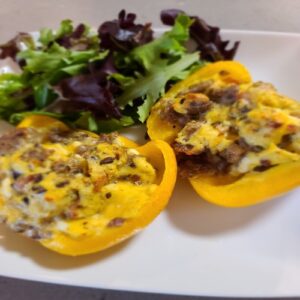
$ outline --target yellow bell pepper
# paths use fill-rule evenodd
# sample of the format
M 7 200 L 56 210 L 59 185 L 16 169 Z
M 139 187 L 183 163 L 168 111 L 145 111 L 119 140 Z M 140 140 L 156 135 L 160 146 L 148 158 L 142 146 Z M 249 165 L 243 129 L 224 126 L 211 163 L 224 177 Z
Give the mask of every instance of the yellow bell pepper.
M 217 76 L 222 79 L 225 83 L 238 83 L 238 84 L 251 82 L 251 76 L 245 67 L 241 64 L 237 62 L 231 61 L 227 61 L 225 62 L 221 61 L 216 63 L 210 64 L 200 69 L 191 75 L 186 79 L 176 84 L 165 94 L 163 99 L 172 99 L 181 91 L 200 82 Z M 147 126 L 148 134 L 151 139 L 158 139 L 163 140 L 169 143 L 173 142 L 177 135 L 180 130 L 180 127 L 165 121 L 160 114 L 160 101 L 152 107 L 151 113 L 147 121 Z
M 109 228 L 93 228 L 91 232 L 84 232 L 83 223 L 91 221 L 96 225 L 98 221 L 101 223 L 102 214 L 95 215 L 78 220 L 66 220 L 67 223 L 78 231 L 78 236 L 71 236 L 59 231 L 54 231 L 50 238 L 43 238 L 38 241 L 44 246 L 52 250 L 65 255 L 75 256 L 97 252 L 117 244 L 135 234 L 150 223 L 166 206 L 171 195 L 175 184 L 177 171 L 176 159 L 172 149 L 168 144 L 163 141 L 151 141 L 140 147 L 132 141 L 124 137 L 120 137 L 118 140 L 124 147 L 134 149 L 150 163 L 155 170 L 155 181 L 156 187 L 149 196 L 149 200 L 143 203 L 142 207 L 135 207 L 135 201 L 130 201 L 130 209 L 138 211 L 134 216 L 120 226 L 116 226 Z M 19 124 L 18 128 L 24 128 L 28 127 L 48 130 L 50 128 L 69 129 L 66 125 L 57 120 L 44 116 L 33 115 L 25 119 Z M 86 133 L 92 136 L 97 136 L 95 133 L 91 133 L 86 131 Z M 0 210 L 3 203 L 0 198 Z M 139 191 L 131 191 L 137 195 Z
M 261 173 L 250 173 L 237 180 L 231 182 L 230 178 L 222 178 L 205 176 L 201 176 L 190 178 L 189 180 L 196 192 L 204 199 L 215 204 L 227 207 L 237 207 L 248 206 L 264 202 L 282 194 L 300 185 L 300 176 L 291 176 L 291 174 L 299 174 L 300 168 L 300 162 L 293 162 L 277 166 Z
M 188 178 L 195 191 L 204 199 L 215 204 L 228 207 L 237 207 L 253 205 L 265 201 L 269 200 L 288 191 L 300 185 L 300 176 L 296 175 L 300 173 L 300 161 L 295 161 L 278 165 L 262 172 L 250 172 L 238 177 L 232 177 L 228 175 L 221 176 L 217 175 L 213 176 L 206 174 L 200 174 Z M 153 108 L 147 122 L 148 135 L 153 139 L 161 139 L 172 145 L 182 127 L 178 126 L 175 122 L 166 121 L 162 115 L 162 108 L 168 101 L 172 101 L 180 92 L 196 84 L 209 79 L 213 80 L 217 79 L 227 83 L 247 84 L 252 82 L 250 74 L 242 64 L 232 61 L 223 61 L 215 63 L 209 64 L 197 71 L 188 78 L 173 86 Z

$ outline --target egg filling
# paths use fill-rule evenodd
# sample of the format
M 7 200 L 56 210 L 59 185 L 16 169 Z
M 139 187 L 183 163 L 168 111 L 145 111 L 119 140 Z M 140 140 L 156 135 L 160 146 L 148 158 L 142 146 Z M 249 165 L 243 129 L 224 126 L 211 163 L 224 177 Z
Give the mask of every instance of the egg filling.
M 150 201 L 151 196 L 157 187 L 156 172 L 152 165 L 134 149 L 125 148 L 117 134 L 96 136 L 82 131 L 63 130 L 55 128 L 50 129 L 16 128 L 0 137 L 0 220 L 5 223 L 12 229 L 34 239 L 49 239 L 53 233 L 59 232 L 71 237 L 86 236 L 90 234 L 100 234 L 104 230 L 121 226 L 137 215 L 144 204 Z
M 300 159 L 300 104 L 286 97 L 279 95 L 271 84 L 260 82 L 244 84 L 225 83 L 217 77 L 205 80 L 187 88 L 179 93 L 174 99 L 163 99 L 159 112 L 163 119 L 172 124 L 174 129 L 179 131 L 172 145 L 176 153 L 181 175 L 185 177 L 190 177 L 202 173 L 208 173 L 213 175 L 222 174 L 238 177 L 249 172 L 261 172 L 279 164 L 295 161 Z

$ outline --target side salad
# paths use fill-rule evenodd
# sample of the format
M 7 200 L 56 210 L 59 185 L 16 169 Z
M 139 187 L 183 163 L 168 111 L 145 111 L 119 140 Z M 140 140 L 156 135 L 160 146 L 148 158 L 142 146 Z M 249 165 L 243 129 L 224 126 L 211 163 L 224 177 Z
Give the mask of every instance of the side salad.
M 165 92 L 171 85 L 184 78 L 208 62 L 233 59 L 240 42 L 235 42 L 232 47 L 228 48 L 229 41 L 222 41 L 218 27 L 212 27 L 198 17 L 188 15 L 182 11 L 173 9 L 161 11 L 161 23 L 172 26 L 159 37 L 155 38 L 151 23 L 142 24 L 136 23 L 136 15 L 122 10 L 117 19 L 102 23 L 97 31 L 84 24 L 74 26 L 72 20 L 63 20 L 57 30 L 43 29 L 37 34 L 19 33 L 15 38 L 0 46 L 0 60 L 12 66 L 9 70 L 0 75 L 0 118 L 16 124 L 29 114 L 42 114 L 57 118 L 73 126 L 96 132 L 110 132 L 125 127 L 145 122 L 152 106 Z

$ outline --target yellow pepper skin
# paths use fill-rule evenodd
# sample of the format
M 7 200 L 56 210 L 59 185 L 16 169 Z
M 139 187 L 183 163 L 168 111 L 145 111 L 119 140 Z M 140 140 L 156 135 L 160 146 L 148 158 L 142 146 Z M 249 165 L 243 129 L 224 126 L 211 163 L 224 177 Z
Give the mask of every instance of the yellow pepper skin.
M 300 173 L 300 161 L 281 164 L 263 172 L 250 172 L 234 178 L 227 175 L 221 176 L 202 174 L 188 178 L 192 186 L 199 196 L 208 201 L 214 204 L 226 207 L 241 207 L 253 205 L 269 200 L 286 192 L 300 185 L 300 177 L 296 175 Z M 152 109 L 151 114 L 147 122 L 148 135 L 153 139 L 160 139 L 164 140 L 170 144 L 173 143 L 181 127 L 166 121 L 161 116 L 161 101 L 174 98 L 181 91 L 186 89 L 191 86 L 204 80 L 218 78 L 225 82 L 243 84 L 252 82 L 250 74 L 244 66 L 237 62 L 231 61 L 216 62 L 218 63 L 209 64 L 193 74 L 190 77 L 175 85 L 166 94 Z M 295 173 L 295 177 L 290 175 Z
M 52 127 L 57 128 L 59 128 L 63 130 L 67 130 L 69 129 L 67 125 L 60 121 L 47 116 L 37 115 L 33 115 L 31 116 L 26 118 L 22 120 L 22 122 L 18 124 L 18 128 L 22 128 L 33 127 L 39 128 L 44 127 L 48 129 Z M 135 148 L 139 146 L 133 141 L 129 139 L 124 136 L 120 136 L 120 140 L 121 140 L 125 147 L 131 148 Z M 83 130 L 80 130 L 87 133 L 92 136 L 98 136 L 95 133 Z
M 121 137 L 120 140 L 123 147 L 134 149 L 141 155 L 145 157 L 149 163 L 153 166 L 156 172 L 156 181 L 157 187 L 150 196 L 151 201 L 149 201 L 140 208 L 137 215 L 130 219 L 120 226 L 115 227 L 102 230 L 100 234 L 96 230 L 91 234 L 83 234 L 76 237 L 67 235 L 62 232 L 55 231 L 50 238 L 38 240 L 42 245 L 49 249 L 64 255 L 73 256 L 83 255 L 97 252 L 117 244 L 135 234 L 146 226 L 165 208 L 172 193 L 176 181 L 177 167 L 175 155 L 171 147 L 163 141 L 158 140 L 149 142 L 143 146 L 139 146 L 125 137 Z M 32 127 L 30 128 L 38 127 L 67 129 L 68 127 L 61 122 L 48 117 L 34 115 L 25 119 L 17 126 L 21 128 Z M 86 131 L 86 133 L 95 136 L 95 134 Z
M 64 130 L 68 130 L 68 126 L 65 125 L 65 124 L 58 120 L 47 116 L 39 115 L 32 115 L 24 119 L 19 123 L 17 127 L 20 128 L 26 128 L 30 127 L 37 128 L 58 128 Z
M 299 174 L 300 170 L 300 162 L 293 162 L 280 165 L 262 173 L 250 173 L 237 180 L 230 183 L 230 178 L 221 178 L 202 176 L 191 178 L 189 180 L 196 192 L 204 199 L 214 204 L 226 207 L 239 207 L 250 206 L 273 199 L 275 197 L 285 193 L 294 188 L 300 185 L 300 176 L 291 176 L 291 174 Z
M 137 148 L 136 149 L 139 153 L 145 156 L 158 171 L 158 177 L 159 185 L 152 197 L 152 201 L 140 211 L 139 216 L 122 226 L 105 231 L 100 236 L 88 237 L 83 237 L 76 239 L 70 238 L 63 234 L 57 234 L 50 240 L 42 240 L 41 243 L 45 247 L 64 255 L 75 256 L 93 253 L 106 249 L 127 239 L 141 230 L 153 221 L 153 220 L 166 206 L 171 196 L 175 184 L 177 171 L 176 160 L 173 151 L 162 141 L 151 141 L 145 145 Z

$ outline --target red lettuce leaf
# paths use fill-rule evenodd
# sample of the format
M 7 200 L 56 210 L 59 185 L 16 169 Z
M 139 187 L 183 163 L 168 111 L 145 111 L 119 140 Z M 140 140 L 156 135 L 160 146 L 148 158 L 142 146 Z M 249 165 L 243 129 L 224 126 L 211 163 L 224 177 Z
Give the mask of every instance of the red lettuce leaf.
M 153 32 L 151 28 L 151 24 L 149 23 L 143 24 L 145 25 L 135 23 L 136 15 L 132 13 L 126 14 L 125 10 L 120 11 L 120 12 L 117 20 L 109 21 L 102 23 L 99 28 L 98 32 L 100 40 L 100 44 L 101 48 L 118 51 L 127 52 L 136 47 L 147 43 L 153 40 Z
M 116 67 L 115 65 L 114 58 L 112 53 L 109 53 L 106 58 L 102 61 L 90 63 L 88 67 L 90 73 L 97 77 L 97 78 L 100 83 L 101 84 L 105 84 L 107 80 L 107 76 L 119 72 Z
M 190 16 L 194 21 L 190 28 L 190 34 L 191 38 L 195 41 L 197 45 L 197 50 L 201 51 L 201 58 L 208 61 L 231 60 L 233 59 L 236 53 L 239 46 L 239 42 L 235 42 L 232 48 L 226 49 L 230 41 L 222 41 L 220 34 L 220 29 L 209 25 L 202 19 L 196 16 Z M 161 19 L 163 24 L 171 26 L 174 25 L 176 17 L 180 14 L 186 14 L 184 11 L 175 9 L 170 9 L 161 11 Z
M 84 74 L 62 80 L 58 86 L 59 89 L 62 95 L 67 101 L 60 101 L 59 106 L 62 113 L 66 113 L 72 111 L 91 111 L 96 117 L 109 118 L 115 118 L 119 119 L 122 115 L 113 95 L 114 93 L 114 84 L 108 81 L 104 83 L 100 83 L 97 77 L 92 74 Z
M 85 25 L 83 24 L 79 24 L 70 35 L 65 35 L 55 40 L 56 43 L 65 48 L 70 49 L 70 48 L 74 47 L 74 41 L 79 40 L 84 37 L 83 36 L 85 31 Z M 79 50 L 85 50 L 89 48 L 89 45 L 87 41 L 85 43 L 81 42 L 80 45 L 81 45 L 81 49 Z
M 17 53 L 18 54 L 21 50 L 21 44 L 24 43 L 28 45 L 29 44 L 33 43 L 32 36 L 27 33 L 18 33 L 15 37 L 7 42 L 7 43 L 0 45 L 0 59 L 4 59 L 8 57 L 10 57 L 14 60 L 16 60 Z

